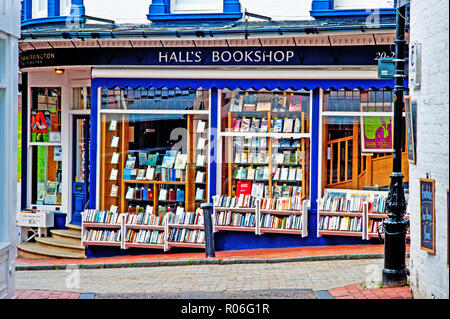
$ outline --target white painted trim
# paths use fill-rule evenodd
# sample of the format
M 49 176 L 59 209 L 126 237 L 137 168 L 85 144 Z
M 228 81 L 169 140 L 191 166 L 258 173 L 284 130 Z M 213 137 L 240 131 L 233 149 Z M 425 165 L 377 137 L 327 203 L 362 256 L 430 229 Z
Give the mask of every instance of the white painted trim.
M 28 145 L 31 146 L 50 146 L 48 147 L 52 146 L 61 147 L 63 143 L 64 142 L 58 143 L 42 142 L 29 142 Z
M 177 4 L 175 0 L 170 0 L 170 10 L 172 14 L 176 14 L 205 13 L 223 13 L 224 8 L 223 7 L 223 0 L 203 0 L 203 2 L 210 2 L 206 4 L 197 4 L 193 3 L 187 4 L 188 3 L 182 4 Z
M 96 167 L 96 201 L 95 205 L 96 209 L 100 209 L 100 183 L 102 182 L 100 178 L 100 169 L 101 153 L 100 155 L 101 147 L 101 115 L 100 113 L 102 93 L 101 91 L 101 87 L 98 88 L 97 97 L 97 134 Z
M 330 80 L 337 79 L 378 79 L 378 73 L 377 66 L 367 65 L 362 66 L 315 66 L 289 67 L 276 67 L 264 66 L 264 71 L 259 67 L 245 67 L 207 66 L 189 67 L 177 66 L 175 69 L 173 66 L 163 67 L 131 67 L 127 66 L 109 67 L 94 67 L 92 70 L 92 78 L 171 78 L 194 79 L 242 79 L 244 74 L 246 79 L 326 79 Z
M 391 117 L 393 116 L 393 112 L 353 112 L 339 111 L 335 111 L 331 112 L 327 111 L 325 112 L 321 112 L 321 116 L 326 117 L 330 116 L 349 117 L 361 117 L 359 116 L 368 117 Z
M 135 110 L 115 109 L 104 109 L 99 111 L 100 114 L 156 114 L 160 115 L 167 114 L 174 115 L 178 114 L 183 115 L 191 114 L 192 115 L 205 115 L 209 114 L 209 111 L 199 110 L 160 110 L 162 109 L 154 110 L 148 110 L 144 109 L 140 110 L 133 109 Z

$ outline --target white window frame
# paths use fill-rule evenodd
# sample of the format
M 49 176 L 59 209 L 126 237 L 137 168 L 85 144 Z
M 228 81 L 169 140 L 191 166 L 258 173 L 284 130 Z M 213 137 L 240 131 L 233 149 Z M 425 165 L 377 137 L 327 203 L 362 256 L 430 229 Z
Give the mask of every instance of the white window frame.
M 32 18 L 34 19 L 48 17 L 48 0 L 33 0 L 32 3 Z M 40 8 L 39 3 L 40 5 L 40 1 L 42 1 L 44 6 L 43 8 Z
M 341 9 L 345 10 L 346 9 L 378 9 L 382 8 L 393 9 L 394 7 L 394 0 L 366 0 L 362 1 L 354 0 L 334 0 L 334 9 L 340 10 Z
M 71 6 L 71 0 L 60 0 L 60 16 L 70 16 Z
M 201 3 L 203 4 L 195 3 L 185 3 L 177 4 L 177 0 L 170 0 L 170 7 L 171 13 L 223 13 L 223 0 L 202 0 L 208 3 Z M 190 0 L 181 0 L 184 2 L 190 2 Z

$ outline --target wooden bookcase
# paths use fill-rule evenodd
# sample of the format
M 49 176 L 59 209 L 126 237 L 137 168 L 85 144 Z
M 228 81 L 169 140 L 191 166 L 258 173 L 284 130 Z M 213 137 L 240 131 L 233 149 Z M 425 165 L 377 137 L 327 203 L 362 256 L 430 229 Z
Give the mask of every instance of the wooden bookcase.
M 281 210 L 271 209 L 269 210 L 261 209 L 261 203 L 259 199 L 254 208 L 236 207 L 220 207 L 214 206 L 213 225 L 214 232 L 223 231 L 236 231 L 253 232 L 257 235 L 261 235 L 265 233 L 292 234 L 299 235 L 305 238 L 308 234 L 307 228 L 308 218 L 308 214 L 309 200 L 303 200 L 303 206 L 301 210 Z M 270 227 L 264 227 L 261 223 L 261 217 L 268 214 L 281 218 L 286 217 L 301 218 L 301 228 L 289 228 L 273 227 L 273 221 Z M 229 214 L 250 214 L 254 215 L 254 222 L 251 226 L 223 225 L 226 224 L 231 224 L 234 222 L 221 222 L 220 213 Z M 226 220 L 224 216 L 222 220 Z

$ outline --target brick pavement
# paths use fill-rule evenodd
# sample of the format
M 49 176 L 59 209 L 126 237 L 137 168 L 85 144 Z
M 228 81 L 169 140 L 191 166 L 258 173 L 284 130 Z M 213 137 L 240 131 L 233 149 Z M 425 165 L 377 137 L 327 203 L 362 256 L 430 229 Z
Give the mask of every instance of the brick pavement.
M 410 287 L 409 286 L 390 288 L 376 288 L 368 289 L 360 285 L 351 285 L 328 290 L 329 294 L 336 299 L 410 299 L 411 297 Z

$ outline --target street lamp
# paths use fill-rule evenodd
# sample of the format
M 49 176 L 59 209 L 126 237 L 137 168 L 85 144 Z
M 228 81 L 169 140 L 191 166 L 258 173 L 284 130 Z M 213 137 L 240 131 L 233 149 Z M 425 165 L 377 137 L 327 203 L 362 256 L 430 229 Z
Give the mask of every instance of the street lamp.
M 404 104 L 404 80 L 406 79 L 405 68 L 405 50 L 406 46 L 405 35 L 405 23 L 406 1 L 397 0 L 396 13 L 396 28 L 395 53 L 395 66 L 396 72 L 394 76 L 395 81 L 394 98 L 393 123 L 395 131 L 393 145 L 394 149 L 393 158 L 393 169 L 387 201 L 387 206 L 388 218 L 383 222 L 383 226 L 385 234 L 385 257 L 384 268 L 382 272 L 382 284 L 387 287 L 400 286 L 406 285 L 407 279 L 407 272 L 405 264 L 406 244 L 406 235 L 409 224 L 408 220 L 403 219 L 406 209 L 406 204 L 403 185 L 403 179 L 404 175 L 401 173 L 402 155 L 402 142 L 404 135 L 402 115 Z

